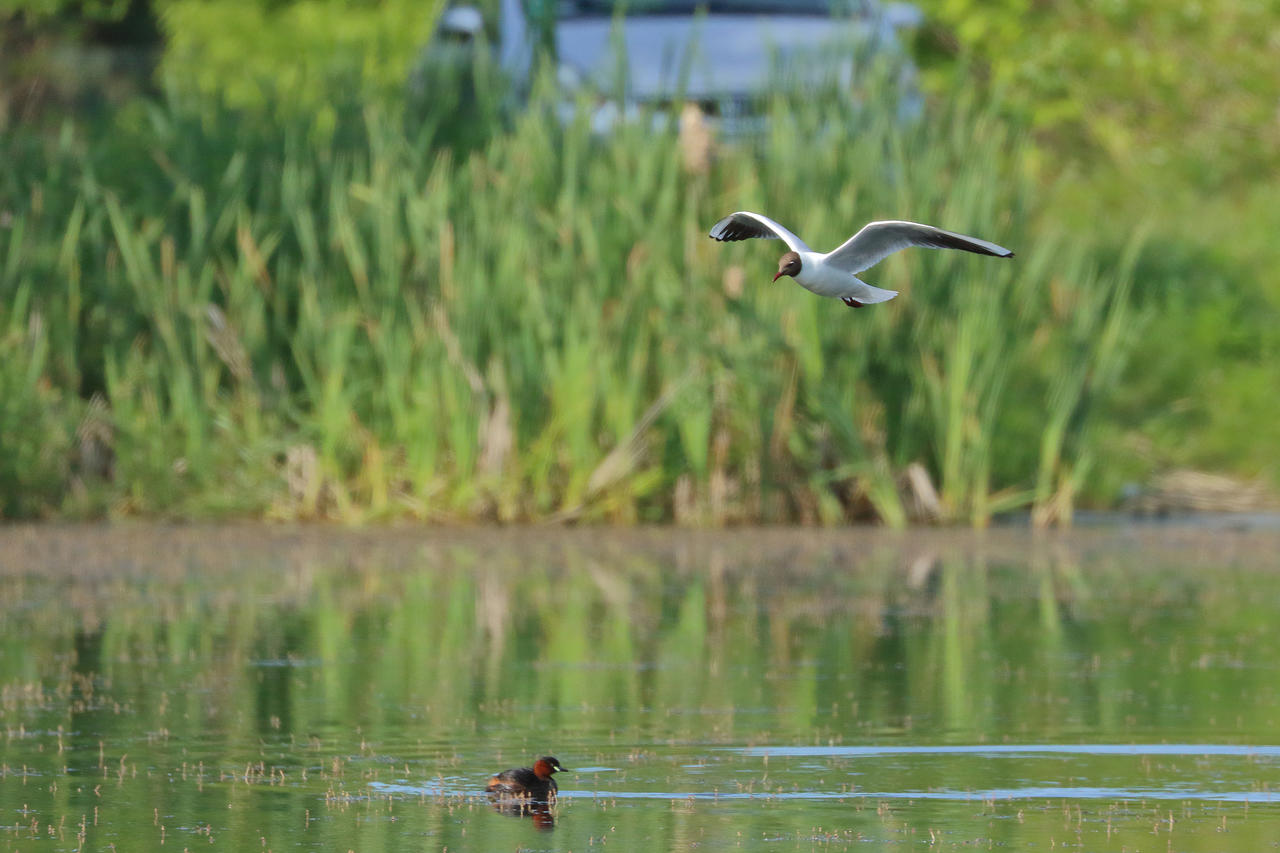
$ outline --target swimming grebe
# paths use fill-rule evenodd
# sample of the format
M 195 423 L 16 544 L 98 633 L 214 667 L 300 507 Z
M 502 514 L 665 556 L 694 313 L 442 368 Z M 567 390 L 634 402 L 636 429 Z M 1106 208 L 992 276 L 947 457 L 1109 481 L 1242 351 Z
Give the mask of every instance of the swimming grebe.
M 566 772 L 557 759 L 551 756 L 544 756 L 537 759 L 532 767 L 513 768 L 494 775 L 489 781 L 485 791 L 494 794 L 525 798 L 535 801 L 547 802 L 555 799 L 558 788 L 553 776 L 554 772 Z

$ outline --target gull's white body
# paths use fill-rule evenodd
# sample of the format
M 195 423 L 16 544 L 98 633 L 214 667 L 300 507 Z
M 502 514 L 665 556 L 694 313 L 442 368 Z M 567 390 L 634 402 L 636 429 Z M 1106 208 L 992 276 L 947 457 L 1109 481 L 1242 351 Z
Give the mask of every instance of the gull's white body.
M 794 277 L 795 281 L 806 289 L 820 296 L 836 298 L 850 298 L 862 304 L 879 303 L 893 298 L 899 292 L 875 287 L 864 282 L 855 275 L 824 262 L 831 253 L 800 251 L 802 268 Z
M 817 295 L 842 299 L 853 307 L 887 301 L 895 297 L 898 292 L 877 288 L 864 282 L 856 275 L 896 251 L 913 246 L 956 249 L 999 257 L 1011 257 L 1013 252 L 994 243 L 922 224 L 895 220 L 872 222 L 831 252 L 815 252 L 794 234 L 768 217 L 748 211 L 738 211 L 724 218 L 711 229 L 709 237 L 721 241 L 734 241 L 753 238 L 780 239 L 800 257 L 800 270 L 792 275 L 798 284 Z

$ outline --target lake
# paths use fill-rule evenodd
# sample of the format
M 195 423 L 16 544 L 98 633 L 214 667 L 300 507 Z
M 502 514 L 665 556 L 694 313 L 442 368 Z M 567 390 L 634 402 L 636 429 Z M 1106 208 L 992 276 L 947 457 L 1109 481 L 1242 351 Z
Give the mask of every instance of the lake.
M 7 850 L 644 850 L 1039 849 L 1197 851 L 1274 849 L 1280 834 L 1280 533 L 1151 525 L 1054 534 L 781 530 L 385 529 L 123 525 L 0 527 L 0 848 Z M 544 814 L 514 815 L 495 809 L 482 793 L 490 774 L 547 753 L 562 761 L 559 802 Z

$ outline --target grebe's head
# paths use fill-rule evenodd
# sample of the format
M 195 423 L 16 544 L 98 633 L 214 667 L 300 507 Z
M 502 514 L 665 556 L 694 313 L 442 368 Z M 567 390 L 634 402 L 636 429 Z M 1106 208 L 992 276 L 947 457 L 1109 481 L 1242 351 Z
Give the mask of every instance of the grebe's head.
M 543 756 L 536 761 L 533 768 L 536 776 L 540 778 L 550 778 L 554 772 L 566 772 L 557 759 L 551 756 Z

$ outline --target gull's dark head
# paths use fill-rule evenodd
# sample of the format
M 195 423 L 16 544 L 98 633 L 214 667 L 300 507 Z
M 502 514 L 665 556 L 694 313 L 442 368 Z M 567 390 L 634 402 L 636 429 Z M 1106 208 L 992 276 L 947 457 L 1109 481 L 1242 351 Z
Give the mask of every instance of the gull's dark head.
M 774 283 L 780 277 L 784 275 L 793 277 L 799 273 L 801 269 L 801 259 L 798 253 L 790 251 L 780 257 L 778 270 L 773 279 Z

